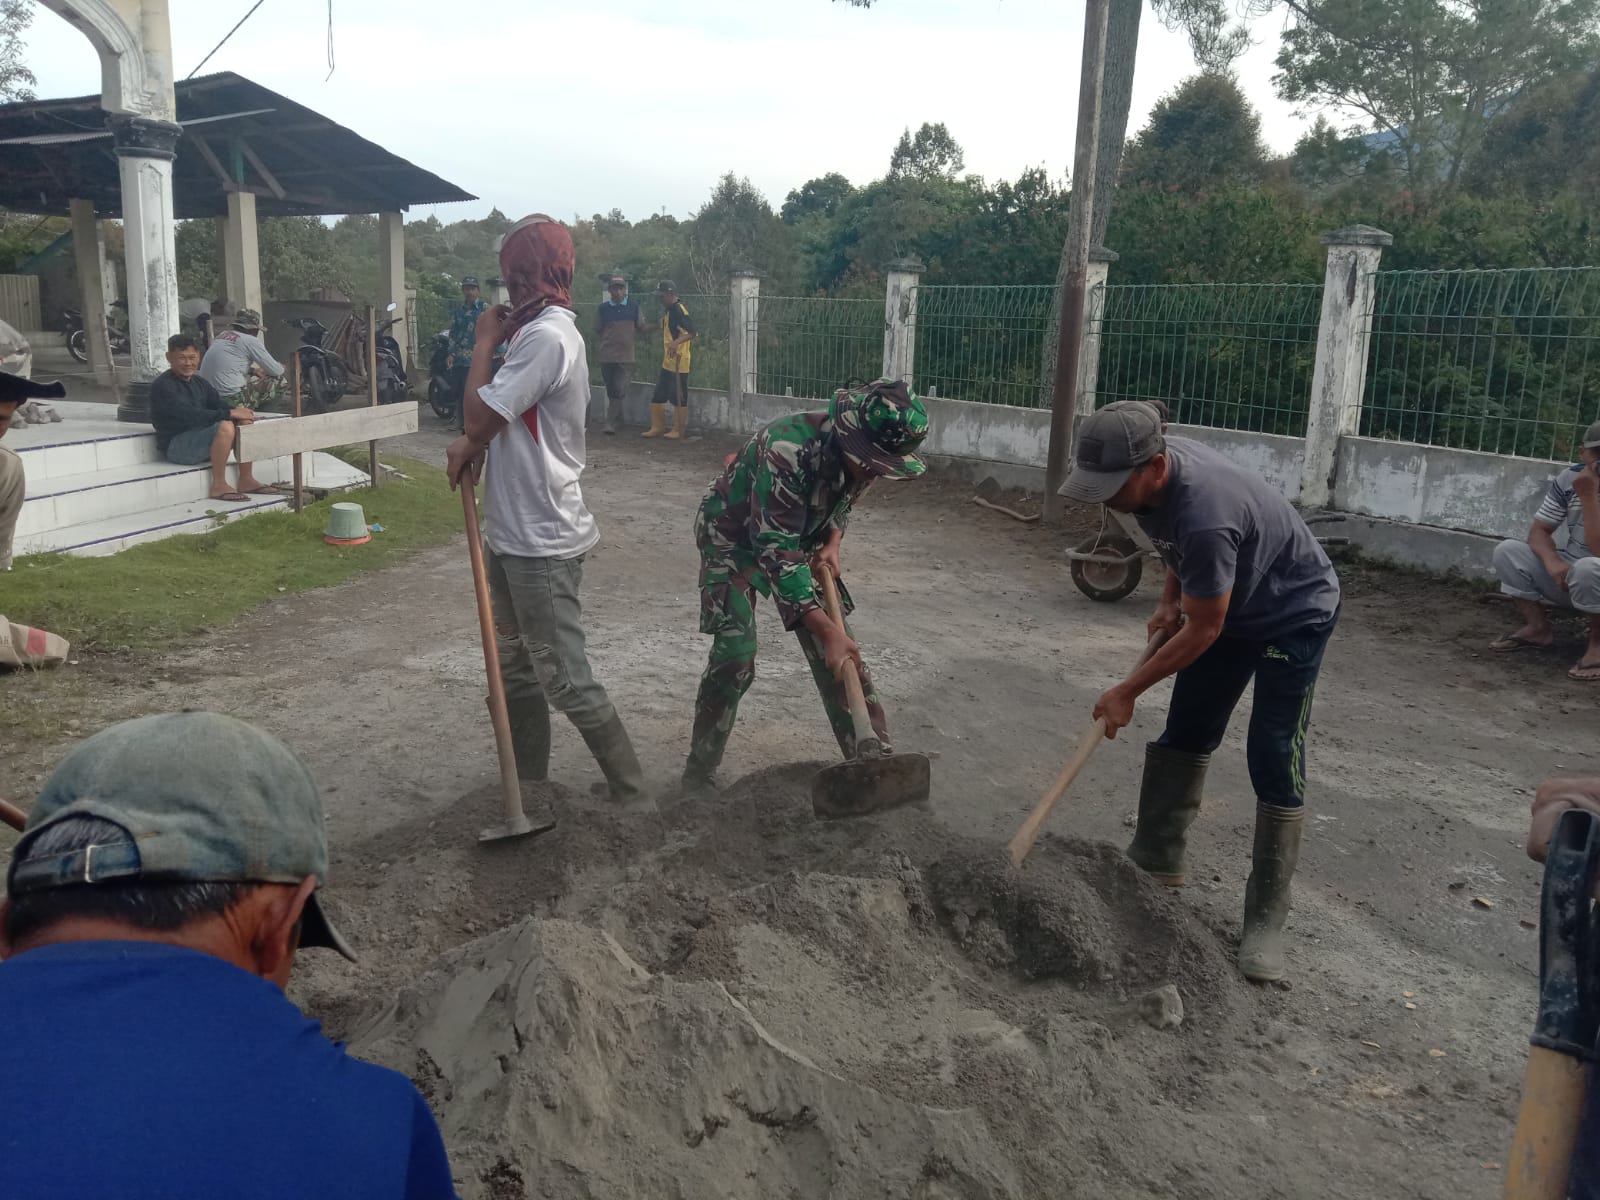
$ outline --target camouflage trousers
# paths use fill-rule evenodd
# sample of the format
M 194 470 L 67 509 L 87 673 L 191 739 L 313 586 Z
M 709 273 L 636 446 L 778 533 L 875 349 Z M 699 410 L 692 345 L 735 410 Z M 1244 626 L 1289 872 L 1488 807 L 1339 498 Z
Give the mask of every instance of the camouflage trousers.
M 739 703 L 754 679 L 757 639 L 754 608 L 757 586 L 751 573 L 703 552 L 701 574 L 701 632 L 713 635 L 709 659 L 697 692 L 688 769 L 710 774 L 720 764 L 735 723 Z M 837 742 L 847 759 L 855 756 L 855 734 L 844 686 L 828 671 L 820 642 L 803 625 L 795 631 Z M 869 672 L 863 664 L 860 674 L 871 723 L 878 738 L 888 747 L 887 721 Z M 845 612 L 851 611 L 841 583 L 841 604 Z

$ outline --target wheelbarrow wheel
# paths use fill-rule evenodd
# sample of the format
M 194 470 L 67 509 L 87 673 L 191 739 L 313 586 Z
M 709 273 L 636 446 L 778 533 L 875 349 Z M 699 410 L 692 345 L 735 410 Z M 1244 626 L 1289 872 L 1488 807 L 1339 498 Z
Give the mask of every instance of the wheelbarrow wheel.
M 1132 540 L 1124 535 L 1096 535 L 1075 547 L 1075 553 L 1122 556 L 1124 561 L 1117 564 L 1069 559 L 1069 570 L 1075 586 L 1090 599 L 1101 602 L 1115 602 L 1131 594 L 1142 579 L 1143 556 Z

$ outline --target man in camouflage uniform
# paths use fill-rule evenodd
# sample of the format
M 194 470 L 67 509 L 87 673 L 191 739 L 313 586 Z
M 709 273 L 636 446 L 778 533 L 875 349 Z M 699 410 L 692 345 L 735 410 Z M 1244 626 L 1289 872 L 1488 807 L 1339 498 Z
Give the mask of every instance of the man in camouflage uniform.
M 698 509 L 695 531 L 700 555 L 701 631 L 714 639 L 698 692 L 690 751 L 683 778 L 686 789 L 712 788 L 742 697 L 753 679 L 757 640 L 753 606 L 757 592 L 774 600 L 785 627 L 797 634 L 836 738 L 846 757 L 854 756 L 855 735 L 841 679 L 843 670 L 859 670 L 874 732 L 888 748 L 887 721 L 850 630 L 835 625 L 823 610 L 812 569 L 824 565 L 838 578 L 840 545 L 852 505 L 877 478 L 906 479 L 922 475 L 927 467 L 916 452 L 928 432 L 925 406 L 898 381 L 881 380 L 856 396 L 839 391 L 827 411 L 798 413 L 773 420 L 731 458 Z M 848 614 L 854 606 L 841 580 L 839 590 L 842 610 Z
M 467 276 L 462 279 L 462 303 L 452 307 L 449 340 L 451 359 L 450 374 L 451 394 L 455 399 L 458 414 L 464 411 L 462 403 L 467 375 L 472 361 L 476 339 L 476 326 L 478 318 L 488 307 L 481 295 L 478 277 Z

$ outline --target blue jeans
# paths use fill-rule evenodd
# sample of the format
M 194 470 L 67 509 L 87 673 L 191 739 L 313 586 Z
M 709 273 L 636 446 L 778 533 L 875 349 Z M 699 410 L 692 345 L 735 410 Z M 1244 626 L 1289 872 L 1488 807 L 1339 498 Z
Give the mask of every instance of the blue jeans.
M 1247 761 L 1253 787 L 1260 802 L 1282 807 L 1301 807 L 1305 789 L 1305 743 L 1314 691 L 1325 649 L 1339 617 L 1337 611 L 1331 618 L 1265 641 L 1221 635 L 1196 661 L 1177 673 L 1166 726 L 1156 745 L 1194 754 L 1209 754 L 1219 746 L 1238 701 L 1254 676 L 1255 690 L 1247 741 Z
M 213 444 L 221 421 L 203 427 L 187 430 L 172 437 L 165 452 L 166 459 L 170 462 L 181 465 L 196 465 L 210 462 Z

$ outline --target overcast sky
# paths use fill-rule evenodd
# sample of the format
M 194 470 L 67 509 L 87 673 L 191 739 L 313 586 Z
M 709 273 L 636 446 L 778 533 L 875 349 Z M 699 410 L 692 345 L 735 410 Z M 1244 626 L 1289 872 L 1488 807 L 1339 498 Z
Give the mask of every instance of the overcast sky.
M 725 170 L 748 176 L 777 207 L 790 188 L 833 170 L 860 184 L 881 175 L 902 129 L 942 120 L 965 149 L 967 169 L 995 180 L 1041 165 L 1060 178 L 1070 164 L 1081 51 L 1082 0 L 879 0 L 868 10 L 826 0 L 697 0 L 603 5 L 545 0 L 334 0 L 334 73 L 326 76 L 327 0 L 267 0 L 203 71 L 233 70 L 322 113 L 483 198 L 482 204 L 438 206 L 441 220 L 483 215 L 492 204 L 513 217 L 540 209 L 565 219 L 618 208 L 635 220 L 656 211 L 690 215 Z M 27 40 L 41 98 L 98 92 L 98 61 L 87 41 L 56 14 L 39 7 Z M 1262 114 L 1264 137 L 1273 149 L 1288 150 L 1306 123 L 1274 96 L 1271 81 L 1281 17 L 1254 25 L 1256 44 L 1239 66 L 1240 82 Z M 1184 35 L 1166 31 L 1147 9 L 1142 29 L 1131 131 L 1143 123 L 1153 103 L 1195 69 Z M 254 0 L 170 0 L 176 74 L 188 75 Z

